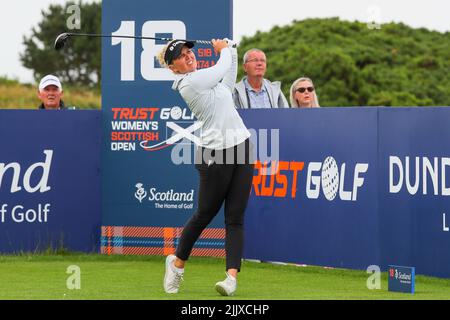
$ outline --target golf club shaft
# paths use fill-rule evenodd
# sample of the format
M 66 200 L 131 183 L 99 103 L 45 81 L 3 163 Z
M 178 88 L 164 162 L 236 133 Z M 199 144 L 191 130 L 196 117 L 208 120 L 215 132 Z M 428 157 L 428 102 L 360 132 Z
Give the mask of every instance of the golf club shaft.
M 68 36 L 86 36 L 91 37 L 112 38 L 125 38 L 142 39 L 157 40 L 166 41 L 170 41 L 175 40 L 171 38 L 153 37 L 136 36 L 120 35 L 108 35 L 98 34 L 78 33 L 67 33 Z M 203 40 L 190 40 L 180 39 L 178 40 L 188 41 L 201 44 L 211 44 L 211 41 Z

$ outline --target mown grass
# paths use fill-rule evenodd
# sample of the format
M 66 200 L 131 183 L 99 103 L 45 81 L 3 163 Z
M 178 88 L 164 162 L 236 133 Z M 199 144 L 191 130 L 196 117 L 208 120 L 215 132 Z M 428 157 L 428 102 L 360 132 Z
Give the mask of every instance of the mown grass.
M 450 299 L 450 280 L 420 276 L 416 276 L 416 291 L 415 295 L 389 292 L 387 286 L 387 275 L 382 273 L 381 290 L 369 290 L 366 285 L 369 274 L 363 271 L 336 269 L 327 269 L 320 267 L 301 267 L 289 265 L 277 265 L 244 261 L 239 278 L 238 291 L 234 297 L 222 297 L 215 292 L 214 284 L 225 277 L 224 259 L 192 257 L 187 265 L 183 283 L 179 293 L 175 295 L 164 294 L 162 285 L 164 270 L 164 256 L 111 256 L 91 254 L 39 255 L 22 254 L 18 256 L 0 256 L 0 299 L 47 299 L 51 300 L 86 299 L 114 300 L 118 299 L 209 300 L 221 299 L 256 300 L 297 300 L 310 299 L 363 300 L 382 299 L 389 300 L 394 299 L 403 300 Z M 80 281 L 81 289 L 68 289 L 67 281 L 72 274 L 67 273 L 67 268 L 72 265 L 79 266 L 81 273 Z

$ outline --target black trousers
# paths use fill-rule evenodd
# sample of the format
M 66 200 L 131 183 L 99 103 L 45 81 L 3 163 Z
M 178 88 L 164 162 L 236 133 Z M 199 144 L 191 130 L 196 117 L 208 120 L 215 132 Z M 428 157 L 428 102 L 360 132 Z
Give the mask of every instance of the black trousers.
M 202 148 L 197 149 L 196 169 L 199 173 L 200 182 L 199 186 L 198 207 L 197 211 L 187 222 L 181 235 L 179 244 L 176 251 L 176 256 L 183 260 L 188 260 L 193 246 L 202 232 L 216 215 L 225 201 L 225 227 L 226 233 L 225 240 L 226 262 L 226 270 L 233 268 L 240 270 L 244 239 L 244 215 L 251 189 L 254 165 L 250 140 L 246 141 L 235 147 L 221 151 Z

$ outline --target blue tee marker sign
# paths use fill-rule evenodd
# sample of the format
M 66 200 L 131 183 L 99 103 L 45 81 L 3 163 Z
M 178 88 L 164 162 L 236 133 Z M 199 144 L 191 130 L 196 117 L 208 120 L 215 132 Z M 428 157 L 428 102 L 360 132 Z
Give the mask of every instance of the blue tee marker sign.
M 415 267 L 410 267 L 389 265 L 388 272 L 388 291 L 409 293 L 414 294 L 415 288 Z

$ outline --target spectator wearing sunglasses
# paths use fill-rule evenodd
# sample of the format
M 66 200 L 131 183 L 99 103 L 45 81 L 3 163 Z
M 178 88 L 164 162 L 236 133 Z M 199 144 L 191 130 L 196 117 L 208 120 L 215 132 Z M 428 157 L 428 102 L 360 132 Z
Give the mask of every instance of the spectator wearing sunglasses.
M 318 100 L 313 83 L 311 79 L 305 77 L 301 77 L 293 82 L 290 91 L 290 102 L 292 108 L 311 108 L 320 107 Z
M 267 64 L 265 53 L 259 49 L 254 48 L 249 50 L 244 54 L 243 61 L 243 68 L 246 75 L 241 81 L 236 84 L 233 93 L 233 97 L 236 108 L 253 108 L 289 108 L 288 102 L 281 90 L 281 83 L 277 81 L 272 82 L 264 78 L 266 70 Z

